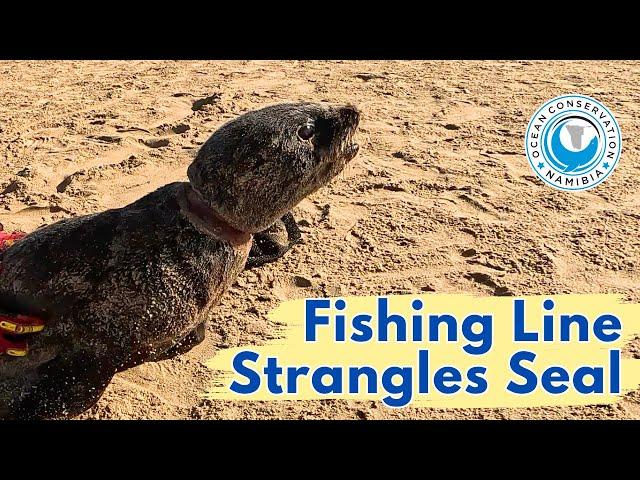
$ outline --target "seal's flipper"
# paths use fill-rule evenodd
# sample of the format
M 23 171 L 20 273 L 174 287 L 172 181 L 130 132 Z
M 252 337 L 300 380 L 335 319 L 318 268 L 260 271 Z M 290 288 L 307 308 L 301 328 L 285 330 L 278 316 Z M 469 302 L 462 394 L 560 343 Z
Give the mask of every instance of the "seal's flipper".
M 300 242 L 302 235 L 296 221 L 291 212 L 287 212 L 281 219 L 287 231 L 289 244 L 289 248 L 295 244 Z
M 85 411 L 94 405 L 101 396 L 114 375 L 115 371 L 104 359 L 97 359 L 94 355 L 83 353 L 76 353 L 67 357 L 59 357 L 41 366 L 31 382 L 27 382 L 23 391 L 12 403 L 10 410 L 10 417 L 17 419 L 49 419 L 59 417 L 73 417 Z
M 275 261 L 283 256 L 295 244 L 300 242 L 301 238 L 301 232 L 292 214 L 289 212 L 269 228 L 259 233 L 254 235 L 253 242 L 245 268 L 249 269 Z
M 200 324 L 184 338 L 175 345 L 153 359 L 153 361 L 159 361 L 173 358 L 189 351 L 196 346 L 204 341 L 206 329 L 204 322 Z

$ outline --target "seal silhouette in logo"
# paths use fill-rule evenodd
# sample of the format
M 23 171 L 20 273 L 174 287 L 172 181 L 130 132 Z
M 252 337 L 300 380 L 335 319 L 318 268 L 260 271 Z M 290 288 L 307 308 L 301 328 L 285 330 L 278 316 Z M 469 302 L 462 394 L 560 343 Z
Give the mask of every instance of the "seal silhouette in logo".
M 590 189 L 604 181 L 614 170 L 618 163 L 621 151 L 621 135 L 619 126 L 614 116 L 603 104 L 592 98 L 581 95 L 563 95 L 555 98 L 547 102 L 538 109 L 531 118 L 526 132 L 525 151 L 530 164 L 537 176 L 552 187 L 562 190 L 577 191 Z

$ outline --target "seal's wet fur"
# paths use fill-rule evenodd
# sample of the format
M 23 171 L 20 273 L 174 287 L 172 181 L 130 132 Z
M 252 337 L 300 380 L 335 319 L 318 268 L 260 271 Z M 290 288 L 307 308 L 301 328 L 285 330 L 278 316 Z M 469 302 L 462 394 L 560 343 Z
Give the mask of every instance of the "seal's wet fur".
M 46 330 L 31 337 L 28 357 L 0 357 L 0 418 L 46 418 L 77 415 L 94 405 L 116 372 L 147 362 L 172 357 L 192 348 L 204 338 L 204 322 L 225 291 L 244 268 L 251 246 L 252 234 L 269 228 L 305 197 L 330 181 L 356 155 L 357 147 L 351 140 L 360 118 L 356 108 L 304 103 L 275 105 L 247 113 L 222 126 L 205 142 L 188 170 L 189 183 L 173 183 L 160 188 L 128 206 L 78 218 L 67 219 L 37 230 L 8 249 L 1 258 L 0 305 L 9 311 L 40 316 L 46 321 Z M 300 127 L 310 123 L 315 124 L 315 134 L 311 139 L 300 138 Z

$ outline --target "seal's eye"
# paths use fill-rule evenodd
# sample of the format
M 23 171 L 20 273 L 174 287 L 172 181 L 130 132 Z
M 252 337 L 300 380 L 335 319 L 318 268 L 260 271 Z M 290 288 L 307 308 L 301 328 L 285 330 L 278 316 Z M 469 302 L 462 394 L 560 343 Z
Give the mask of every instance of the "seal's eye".
M 303 140 L 308 140 L 310 139 L 314 136 L 315 132 L 315 127 L 312 123 L 307 123 L 299 128 L 297 132 L 298 137 Z

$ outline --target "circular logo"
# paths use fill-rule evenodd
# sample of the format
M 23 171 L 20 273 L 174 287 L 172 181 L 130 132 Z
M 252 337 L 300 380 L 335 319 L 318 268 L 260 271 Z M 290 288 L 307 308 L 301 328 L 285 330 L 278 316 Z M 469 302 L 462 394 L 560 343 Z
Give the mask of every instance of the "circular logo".
M 564 95 L 549 100 L 537 110 L 531 118 L 526 131 L 525 149 L 528 160 L 536 175 L 552 187 L 562 190 L 577 191 L 590 189 L 602 182 L 611 174 L 617 165 L 621 152 L 621 135 L 619 126 L 613 115 L 603 104 L 592 98 L 582 95 Z

